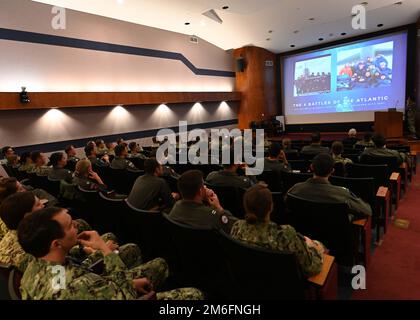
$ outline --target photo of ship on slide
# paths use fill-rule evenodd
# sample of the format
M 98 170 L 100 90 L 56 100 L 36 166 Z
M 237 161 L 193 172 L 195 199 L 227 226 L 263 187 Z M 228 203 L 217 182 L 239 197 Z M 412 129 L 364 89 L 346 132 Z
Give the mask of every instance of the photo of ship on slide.
M 295 66 L 294 91 L 294 96 L 304 96 L 318 94 L 327 93 L 331 92 L 331 55 L 327 55 L 327 56 L 296 62 Z

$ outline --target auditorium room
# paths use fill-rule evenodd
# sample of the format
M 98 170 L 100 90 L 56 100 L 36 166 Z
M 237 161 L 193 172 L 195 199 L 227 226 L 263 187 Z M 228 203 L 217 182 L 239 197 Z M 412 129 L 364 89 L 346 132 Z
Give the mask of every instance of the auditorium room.
M 141 303 L 150 316 L 266 316 L 278 307 L 265 300 L 328 303 L 332 301 L 420 300 L 420 177 L 416 174 L 420 148 L 420 0 L 204 0 L 0 0 L 0 300 L 158 300 Z

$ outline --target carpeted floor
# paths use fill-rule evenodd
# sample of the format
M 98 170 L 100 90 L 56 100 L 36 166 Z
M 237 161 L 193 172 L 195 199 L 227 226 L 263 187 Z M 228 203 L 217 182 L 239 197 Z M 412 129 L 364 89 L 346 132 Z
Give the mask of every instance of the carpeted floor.
M 407 300 L 420 299 L 420 174 L 418 173 L 414 178 L 405 196 L 401 202 L 397 212 L 397 219 L 404 219 L 409 220 L 410 224 L 407 230 L 398 228 L 391 222 L 387 233 L 384 238 L 382 245 L 376 248 L 372 257 L 370 266 L 367 271 L 366 282 L 366 290 L 353 291 L 352 299 L 362 300 L 372 300 L 385 299 L 398 300 L 402 299 Z

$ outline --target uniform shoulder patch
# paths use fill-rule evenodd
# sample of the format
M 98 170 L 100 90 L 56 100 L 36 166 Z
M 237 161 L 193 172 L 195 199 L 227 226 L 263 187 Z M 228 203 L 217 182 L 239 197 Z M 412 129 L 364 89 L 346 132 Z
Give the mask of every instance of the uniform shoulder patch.
M 217 214 L 217 211 L 213 209 L 211 212 L 214 216 L 215 215 Z
M 227 224 L 229 221 L 228 217 L 226 215 L 222 215 L 221 218 L 221 220 L 223 224 Z

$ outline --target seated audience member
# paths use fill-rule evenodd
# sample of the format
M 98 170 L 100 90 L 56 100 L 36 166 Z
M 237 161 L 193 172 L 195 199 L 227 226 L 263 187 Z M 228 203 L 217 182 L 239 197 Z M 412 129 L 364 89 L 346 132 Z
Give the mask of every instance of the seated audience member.
M 13 168 L 18 169 L 20 165 L 20 159 L 18 155 L 16 154 L 12 154 L 14 155 L 8 156 L 6 165 Z
M 256 176 L 241 176 L 238 174 L 238 170 L 244 168 L 244 165 L 235 162 L 235 156 L 231 148 L 230 151 L 230 164 L 224 165 L 224 169 L 219 171 L 213 171 L 207 175 L 206 182 L 213 185 L 224 187 L 222 186 L 241 188 L 248 188 L 257 183 Z
M 126 144 L 123 138 L 119 138 L 117 141 L 117 145 L 124 144 L 122 143 Z
M 291 139 L 287 138 L 286 138 L 282 140 L 282 144 L 283 150 L 286 155 L 286 156 L 290 154 L 290 155 L 293 154 L 298 155 L 298 150 L 292 148 L 292 143 Z
M 70 145 L 65 148 L 65 152 L 67 155 L 67 160 L 68 162 L 72 162 L 76 163 L 80 160 L 77 156 L 76 150 L 74 146 L 72 145 Z
M 372 215 L 372 210 L 369 204 L 366 203 L 361 199 L 355 196 L 352 192 L 345 188 L 331 184 L 328 179 L 334 170 L 334 159 L 328 154 L 323 153 L 315 157 L 311 165 L 311 169 L 314 173 L 313 177 L 302 183 L 298 183 L 289 190 L 286 196 L 286 199 L 289 194 L 311 201 L 331 203 L 346 203 L 348 206 L 349 217 L 352 221 L 366 218 Z
M 357 138 L 357 133 L 356 129 L 352 128 L 353 129 L 350 129 L 348 133 L 348 137 L 343 140 L 343 144 L 345 145 L 349 145 L 354 146 L 360 139 Z
M 245 220 L 240 220 L 235 223 L 232 228 L 231 233 L 232 238 L 242 241 L 248 244 L 282 252 L 290 252 L 295 254 L 304 274 L 309 277 L 317 274 L 321 271 L 323 263 L 324 248 L 322 244 L 301 235 L 290 225 L 284 225 L 280 226 L 270 221 L 270 215 L 273 208 L 273 202 L 271 193 L 267 186 L 259 184 L 252 187 L 246 191 L 243 201 L 246 213 Z
M 28 172 L 32 170 L 34 166 L 32 162 L 31 155 L 31 153 L 29 152 L 25 152 L 21 154 L 20 158 L 20 162 L 19 171 L 26 172 Z
M 121 143 L 115 147 L 115 157 L 112 161 L 111 164 L 111 168 L 114 169 L 118 169 L 122 170 L 123 169 L 127 169 L 135 171 L 139 171 L 138 170 L 131 161 L 130 161 L 126 159 L 128 155 L 128 149 L 126 144 L 125 143 Z
M 369 133 L 365 133 L 363 140 L 358 141 L 355 145 L 360 146 L 358 145 L 368 148 L 376 146 L 372 140 L 372 133 L 368 132 Z
M 285 171 L 291 171 L 291 169 L 286 157 L 286 155 L 282 149 L 282 146 L 278 143 L 272 143 L 269 149 L 269 155 L 266 159 L 265 157 L 264 166 L 264 170 L 270 170 L 278 172 Z
M 30 191 L 38 198 L 47 206 L 53 206 L 58 204 L 58 200 L 53 196 L 44 190 L 42 189 L 35 189 L 29 185 L 24 185 L 19 182 L 15 177 L 7 177 L 5 178 L 0 176 L 0 205 L 3 200 L 9 196 L 14 194 L 23 192 Z M 8 231 L 6 227 L 0 219 L 0 241 L 4 234 Z
M 95 146 L 96 145 L 95 141 L 91 140 L 87 142 L 86 146 Z
M 96 147 L 91 145 L 90 145 L 85 147 L 85 152 L 86 156 L 91 163 L 93 165 L 97 165 L 95 166 L 102 167 L 109 166 L 109 158 L 107 154 L 104 155 L 99 158 L 98 159 L 97 154 Z
M 44 207 L 43 202 L 31 192 L 19 192 L 9 196 L 3 200 L 0 206 L 0 216 L 4 221 L 6 228 L 6 233 L 3 239 L 5 241 L 0 243 L 0 262 L 5 262 L 8 258 L 11 261 L 21 261 L 24 253 L 17 242 L 16 232 L 18 224 L 26 213 L 38 210 Z M 108 246 L 114 250 L 118 249 L 121 258 L 128 268 L 132 268 L 141 264 L 141 252 L 137 245 L 130 243 L 119 247 L 117 237 L 111 233 L 107 233 L 101 236 L 106 241 Z M 72 257 L 78 260 L 86 266 L 89 266 L 103 257 L 94 252 L 89 248 L 84 248 L 82 253 L 80 246 L 74 248 L 71 252 Z M 79 232 L 92 230 L 87 222 L 78 218 L 75 222 Z M 23 270 L 26 264 L 19 270 Z M 17 263 L 12 265 L 18 266 Z
M 6 228 L 6 232 L 4 237 L 0 243 L 0 262 L 2 263 L 11 264 L 19 268 L 20 271 L 24 271 L 29 260 L 30 259 L 19 245 L 17 237 L 17 230 L 19 222 L 21 221 L 26 213 L 32 212 L 43 208 L 44 206 L 41 200 L 40 200 L 31 192 L 26 191 L 12 194 L 3 200 L 0 206 L 0 216 Z M 140 256 L 140 249 L 133 250 L 133 245 L 129 246 L 123 246 L 123 254 L 129 253 L 133 256 L 132 260 L 124 259 L 129 262 L 134 261 L 134 257 L 134 254 L 139 253 L 136 255 Z M 83 220 L 75 220 L 79 227 L 81 231 L 90 230 L 90 226 Z M 101 258 L 94 254 L 91 256 L 86 255 L 87 259 L 85 265 L 89 266 L 94 262 Z M 104 238 L 112 240 L 112 245 L 114 248 L 116 241 L 116 237 L 109 233 L 104 235 Z M 74 252 L 78 253 L 75 256 L 79 257 L 80 248 L 76 246 Z M 131 253 L 127 251 L 131 249 Z
M 28 265 L 21 281 L 22 300 L 120 300 L 151 299 L 155 294 L 155 290 L 162 284 L 159 277 L 165 280 L 168 275 L 168 269 L 159 270 L 151 265 L 156 261 L 160 263 L 162 259 L 156 259 L 150 262 L 128 270 L 126 266 L 117 253 L 112 251 L 103 239 L 94 231 L 84 231 L 79 236 L 71 217 L 65 209 L 53 207 L 36 211 L 25 216 L 18 228 L 18 240 L 24 251 L 35 257 Z M 79 243 L 103 254 L 106 273 L 105 276 L 98 275 L 66 258 L 71 248 Z M 157 299 L 203 299 L 202 293 L 195 288 L 185 288 L 167 292 L 157 293 Z M 62 266 L 65 271 L 66 289 L 61 290 L 51 285 L 55 274 L 51 272 L 51 266 Z
M 334 160 L 335 164 L 339 162 L 344 164 L 342 165 L 346 165 L 348 163 L 352 163 L 352 160 L 347 158 L 342 157 L 342 152 L 343 154 L 344 148 L 343 143 L 339 141 L 335 141 L 332 145 L 331 152 L 332 150 L 332 156 Z
M 97 173 L 93 171 L 91 162 L 87 159 L 83 159 L 77 162 L 74 174 L 73 181 L 75 184 L 86 190 L 106 190 L 107 187 Z
M 117 145 L 117 143 L 111 142 L 109 143 L 108 144 L 107 142 L 106 147 L 108 151 L 108 154 L 112 156 L 115 156 L 115 152 L 114 150 Z
M 312 144 L 308 145 L 309 146 L 304 146 L 301 151 L 301 154 L 314 155 L 316 155 L 322 153 L 328 153 L 330 148 L 321 146 L 321 138 L 320 133 L 313 133 L 311 137 Z
M 44 206 L 40 200 L 31 192 L 27 191 L 13 194 L 3 200 L 0 206 L 0 217 L 4 223 L 8 230 L 0 242 L 0 263 L 16 266 L 22 273 L 26 268 L 29 258 L 18 243 L 17 232 L 18 225 L 26 213 L 34 212 L 43 208 Z
M 53 196 L 44 190 L 42 189 L 34 189 L 33 187 L 24 185 L 20 183 L 17 179 L 12 177 L 13 178 L 0 178 L 0 202 L 8 196 L 18 192 L 32 191 L 31 192 L 40 199 L 48 206 L 53 206 L 58 204 L 58 200 Z
M 52 168 L 49 166 L 47 166 L 47 162 L 48 164 L 47 158 L 43 153 L 39 152 L 32 152 L 31 157 L 33 164 L 32 170 L 28 173 L 35 173 L 40 176 L 48 176 L 48 175 Z
M 52 165 L 52 169 L 49 171 L 48 178 L 52 180 L 64 180 L 69 183 L 73 182 L 72 181 L 72 172 L 64 168 L 67 164 L 67 159 L 65 154 L 61 152 L 55 152 L 57 153 L 53 153 L 50 157 L 50 164 Z
M 223 209 L 216 194 L 212 190 L 207 188 L 204 184 L 202 171 L 196 170 L 191 170 L 182 174 L 178 181 L 178 188 L 183 199 L 176 202 L 169 215 L 170 218 L 176 222 L 182 223 L 193 227 L 204 228 L 213 228 L 218 229 L 223 228 L 228 234 L 233 224 L 237 219 L 228 211 Z
M 1 151 L 3 158 L 0 162 L 0 164 L 7 164 L 8 158 L 15 154 L 15 153 L 12 147 L 8 146 L 6 146 L 2 148 Z
M 130 158 L 139 158 L 144 160 L 148 158 L 140 152 L 144 151 L 143 150 L 141 146 L 136 142 L 132 142 L 129 144 L 130 154 L 127 156 Z
M 107 148 L 105 143 L 104 140 L 100 139 L 96 140 L 95 143 L 98 156 L 99 155 L 103 155 L 108 154 L 108 148 Z
M 154 157 L 146 160 L 144 165 L 145 175 L 138 177 L 134 184 L 129 196 L 127 199 L 128 203 L 134 207 L 141 210 L 159 211 L 166 208 L 170 208 L 174 205 L 175 201 L 179 199 L 179 195 L 175 193 L 172 193 L 166 181 L 161 177 L 163 174 L 163 167 Z
M 292 143 L 291 139 L 287 138 L 286 138 L 282 140 L 282 143 L 283 149 L 285 152 L 291 150 L 295 150 L 292 147 Z
M 407 161 L 407 156 L 403 153 L 401 153 L 396 150 L 387 149 L 386 146 L 386 141 L 383 135 L 379 134 L 374 134 L 372 137 L 375 146 L 371 148 L 366 148 L 363 152 L 360 157 L 362 159 L 364 155 L 376 157 L 395 157 L 397 160 L 397 166 L 400 166 L 402 163 Z
M 16 178 L 12 177 L 8 178 L 0 177 L 0 205 L 4 199 L 13 194 L 17 192 L 18 188 L 18 184 L 19 184 L 21 188 L 21 192 L 26 191 L 20 184 L 17 180 Z M 8 229 L 0 217 L 0 240 L 2 239 L 9 230 Z

